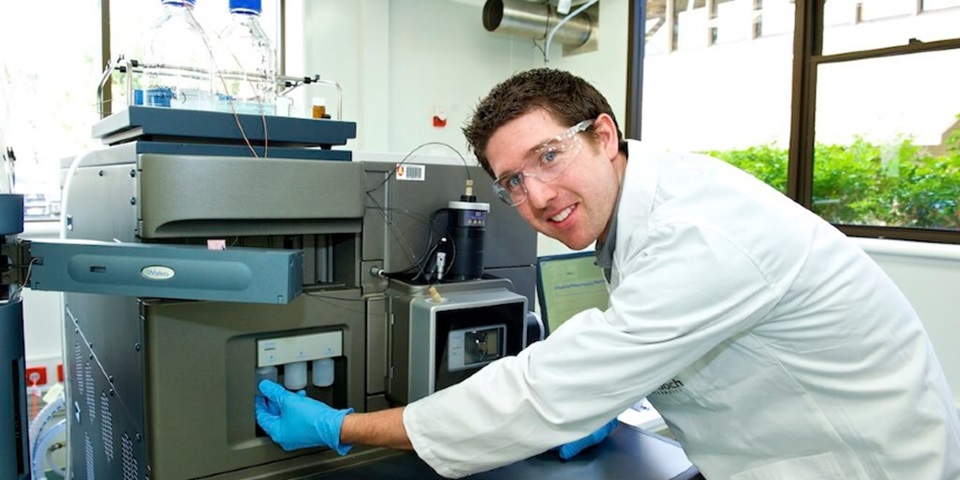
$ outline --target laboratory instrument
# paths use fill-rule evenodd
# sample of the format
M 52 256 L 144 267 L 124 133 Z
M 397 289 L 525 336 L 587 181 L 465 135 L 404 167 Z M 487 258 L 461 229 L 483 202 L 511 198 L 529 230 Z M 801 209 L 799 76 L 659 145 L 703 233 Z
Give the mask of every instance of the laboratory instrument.
M 269 439 L 254 421 L 254 401 L 258 379 L 269 378 L 337 408 L 373 411 L 399 405 L 453 384 L 500 357 L 518 353 L 527 338 L 525 318 L 535 292 L 535 235 L 512 208 L 491 201 L 492 192 L 478 192 L 477 202 L 492 205 L 484 222 L 486 240 L 512 247 L 484 252 L 481 278 L 460 281 L 375 275 L 370 272 L 398 272 L 418 263 L 435 234 L 422 220 L 461 196 L 466 177 L 484 175 L 478 166 L 407 164 L 424 174 L 417 182 L 397 177 L 397 158 L 350 152 L 342 147 L 357 133 L 353 122 L 132 106 L 99 122 L 92 130 L 105 146 L 64 161 L 64 241 L 20 241 L 10 246 L 16 265 L 34 264 L 25 287 L 64 292 L 64 333 L 70 469 L 73 479 L 117 478 L 194 479 L 286 478 L 323 472 L 393 454 L 382 449 L 356 448 L 343 457 L 322 447 L 287 453 Z M 265 118 L 270 136 L 269 156 L 263 156 Z M 246 138 L 260 155 L 254 156 L 235 126 L 240 121 Z M 427 350 L 441 352 L 429 358 L 418 355 Z M 431 338 L 428 329 L 443 333 Z

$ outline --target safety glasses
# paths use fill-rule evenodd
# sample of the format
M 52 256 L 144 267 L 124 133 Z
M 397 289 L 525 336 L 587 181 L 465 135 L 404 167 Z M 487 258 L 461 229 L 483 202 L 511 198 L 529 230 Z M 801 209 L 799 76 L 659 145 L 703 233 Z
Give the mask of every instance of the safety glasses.
M 506 173 L 497 178 L 492 185 L 492 189 L 503 202 L 511 206 L 516 206 L 524 202 L 527 198 L 526 179 L 534 178 L 543 183 L 552 182 L 560 176 L 578 155 L 582 148 L 582 143 L 578 135 L 593 124 L 595 120 L 586 120 L 576 124 L 557 136 L 539 146 L 535 151 L 535 158 L 524 163 L 520 170 Z M 528 164 L 534 162 L 533 166 Z

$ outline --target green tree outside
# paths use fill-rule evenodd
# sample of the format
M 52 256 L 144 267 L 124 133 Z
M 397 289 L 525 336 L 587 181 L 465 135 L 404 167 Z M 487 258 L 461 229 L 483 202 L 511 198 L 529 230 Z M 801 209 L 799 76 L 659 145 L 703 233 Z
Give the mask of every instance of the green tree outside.
M 933 155 L 907 137 L 886 145 L 877 145 L 858 137 L 849 145 L 815 145 L 813 211 L 832 223 L 953 230 L 960 230 L 960 128 L 947 135 L 945 154 Z M 704 152 L 750 173 L 780 191 L 786 193 L 788 150 L 771 145 L 760 145 L 738 150 Z

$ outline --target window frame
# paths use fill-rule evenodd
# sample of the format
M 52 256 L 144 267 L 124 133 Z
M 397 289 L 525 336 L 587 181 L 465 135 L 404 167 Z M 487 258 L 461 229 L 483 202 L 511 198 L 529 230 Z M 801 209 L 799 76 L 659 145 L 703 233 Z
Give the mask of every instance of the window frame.
M 789 155 L 787 171 L 787 196 L 813 212 L 814 155 L 815 143 L 817 73 L 819 66 L 845 62 L 947 50 L 960 49 L 960 37 L 928 42 L 910 42 L 905 45 L 862 50 L 826 55 L 822 53 L 824 27 L 824 0 L 795 0 L 793 66 L 791 96 Z M 643 62 L 644 56 L 646 11 L 647 0 L 631 0 L 629 7 L 628 56 L 625 132 L 629 138 L 642 139 Z M 833 224 L 846 234 L 855 237 L 907 240 L 935 243 L 960 244 L 960 231 L 883 226 Z M 915 15 L 924 12 L 922 0 L 918 0 Z M 666 10 L 669 17 L 673 0 L 667 0 Z M 666 28 L 673 28 L 668 17 Z
M 951 39 L 926 42 L 910 42 L 904 45 L 853 51 L 826 55 L 822 53 L 824 25 L 824 0 L 796 0 L 796 17 L 794 47 L 793 96 L 787 186 L 787 195 L 811 211 L 813 202 L 817 75 L 820 66 L 846 62 L 907 55 L 944 50 L 960 49 L 960 37 Z M 927 242 L 960 244 L 960 232 L 955 231 L 904 227 L 839 224 L 833 224 L 848 236 L 887 239 L 911 240 Z

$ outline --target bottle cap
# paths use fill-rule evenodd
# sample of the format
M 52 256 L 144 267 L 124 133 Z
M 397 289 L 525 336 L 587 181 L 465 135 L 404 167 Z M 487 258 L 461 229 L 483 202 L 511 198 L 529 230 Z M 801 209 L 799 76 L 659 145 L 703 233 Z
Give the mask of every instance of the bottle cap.
M 261 0 L 229 0 L 229 10 L 233 13 L 237 13 L 260 14 L 262 11 L 262 5 Z

